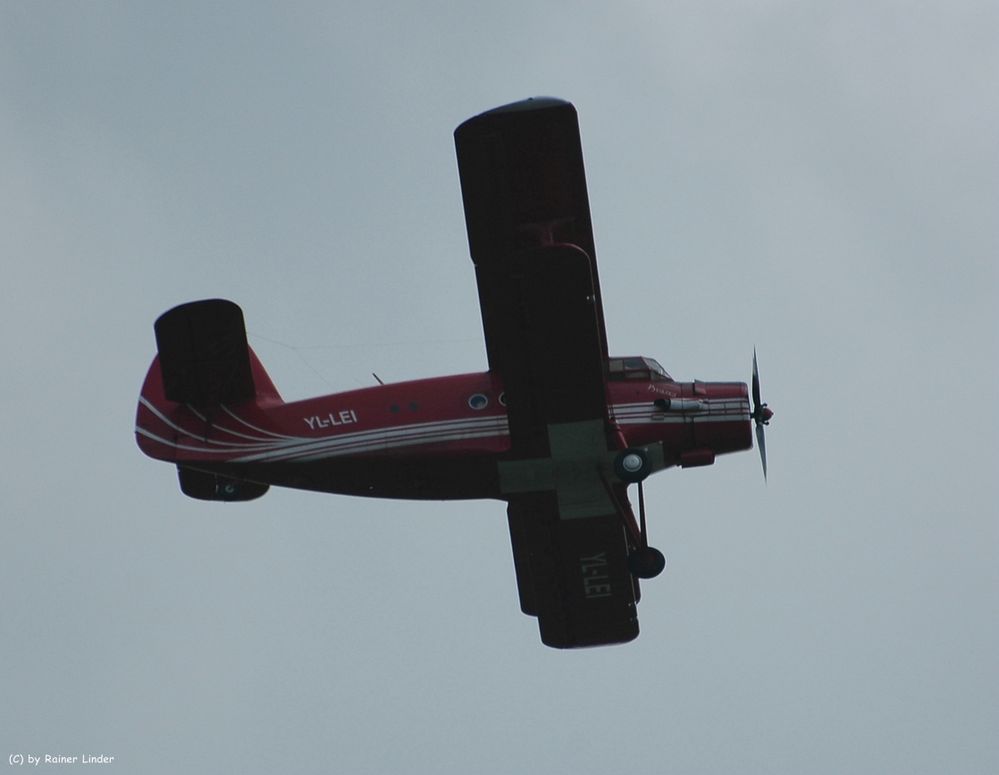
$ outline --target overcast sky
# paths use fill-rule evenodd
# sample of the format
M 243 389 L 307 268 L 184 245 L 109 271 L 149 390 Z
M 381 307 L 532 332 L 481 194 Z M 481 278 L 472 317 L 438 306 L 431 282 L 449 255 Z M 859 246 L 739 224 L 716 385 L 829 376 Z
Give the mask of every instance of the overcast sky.
M 999 294 L 999 7 L 995 2 L 511 3 L 51 3 L 4 3 L 0 9 L 0 363 L 0 590 L 0 755 L 115 755 L 115 772 L 573 773 L 986 773 L 999 771 L 999 526 L 996 299 Z M 386 381 L 485 369 L 485 357 L 453 148 L 453 127 L 476 112 L 539 93 L 573 100 L 579 113 L 611 351 L 657 357 L 677 379 L 749 379 L 754 345 L 774 418 L 768 434 L 769 485 L 754 452 L 721 459 L 711 468 L 662 472 L 646 485 L 652 537 L 670 559 L 666 573 L 643 588 L 640 639 L 626 646 L 562 653 L 541 646 L 535 621 L 520 614 L 503 504 L 372 501 L 280 490 L 250 504 L 203 504 L 182 496 L 172 467 L 143 457 L 132 438 L 137 393 L 154 352 L 153 319 L 179 302 L 222 295 L 243 306 L 252 343 L 284 397 L 294 399 Z

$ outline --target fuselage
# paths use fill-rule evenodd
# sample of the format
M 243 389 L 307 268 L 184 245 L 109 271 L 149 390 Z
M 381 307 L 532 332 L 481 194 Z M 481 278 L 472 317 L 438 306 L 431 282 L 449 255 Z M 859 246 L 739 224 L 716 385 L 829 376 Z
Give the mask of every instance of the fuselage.
M 138 444 L 147 455 L 194 469 L 260 483 L 326 492 L 377 497 L 431 499 L 504 498 L 506 486 L 499 471 L 512 457 L 504 386 L 495 373 L 481 372 L 388 384 L 287 403 L 275 395 L 207 411 L 168 401 L 164 397 L 158 363 L 154 362 L 141 394 L 136 427 Z M 623 446 L 648 448 L 655 469 L 711 464 L 718 455 L 752 448 L 752 436 L 748 390 L 744 382 L 675 382 L 650 358 L 611 359 L 606 387 L 610 424 Z

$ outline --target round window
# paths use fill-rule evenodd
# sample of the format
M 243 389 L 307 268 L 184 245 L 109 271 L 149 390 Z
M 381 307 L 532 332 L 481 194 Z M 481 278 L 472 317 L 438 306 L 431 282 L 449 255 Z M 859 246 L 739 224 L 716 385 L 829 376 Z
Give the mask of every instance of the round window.
M 469 397 L 468 404 L 473 410 L 483 410 L 488 404 L 488 398 L 484 394 L 476 393 Z

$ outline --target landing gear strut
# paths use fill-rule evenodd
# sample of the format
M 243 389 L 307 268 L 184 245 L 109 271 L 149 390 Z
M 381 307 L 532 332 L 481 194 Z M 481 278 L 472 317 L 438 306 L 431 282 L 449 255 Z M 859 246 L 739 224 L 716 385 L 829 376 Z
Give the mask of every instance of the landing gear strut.
M 666 563 L 664 555 L 657 549 L 648 545 L 648 540 L 643 485 L 643 481 L 652 470 L 644 449 L 630 448 L 621 452 L 615 461 L 615 473 L 625 482 L 636 483 L 638 487 L 640 543 L 629 555 L 628 560 L 629 571 L 638 578 L 647 579 L 656 577 L 664 570 Z

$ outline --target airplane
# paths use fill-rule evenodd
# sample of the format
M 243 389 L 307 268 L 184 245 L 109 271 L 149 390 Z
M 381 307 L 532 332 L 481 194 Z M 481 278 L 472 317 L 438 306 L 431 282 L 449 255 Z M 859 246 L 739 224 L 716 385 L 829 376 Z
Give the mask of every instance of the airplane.
M 150 457 L 176 465 L 181 491 L 192 498 L 230 502 L 257 499 L 274 486 L 368 497 L 410 499 L 493 499 L 505 502 L 521 610 L 537 619 L 542 643 L 559 649 L 624 643 L 637 638 L 640 580 L 656 577 L 665 567 L 664 554 L 649 544 L 642 483 L 648 475 L 673 467 L 710 466 L 718 456 L 753 448 L 753 423 L 766 477 L 765 427 L 774 413 L 762 402 L 755 349 L 751 390 L 744 382 L 676 382 L 654 358 L 609 356 L 576 110 L 571 103 L 556 98 L 533 98 L 492 109 L 462 123 L 454 133 L 468 239 L 477 282 L 489 369 L 480 372 L 386 384 L 285 403 L 248 343 L 241 307 L 223 298 L 184 303 L 162 314 L 154 324 L 157 353 L 141 388 L 135 430 L 138 447 Z M 638 485 L 638 518 L 626 494 L 631 484 Z

